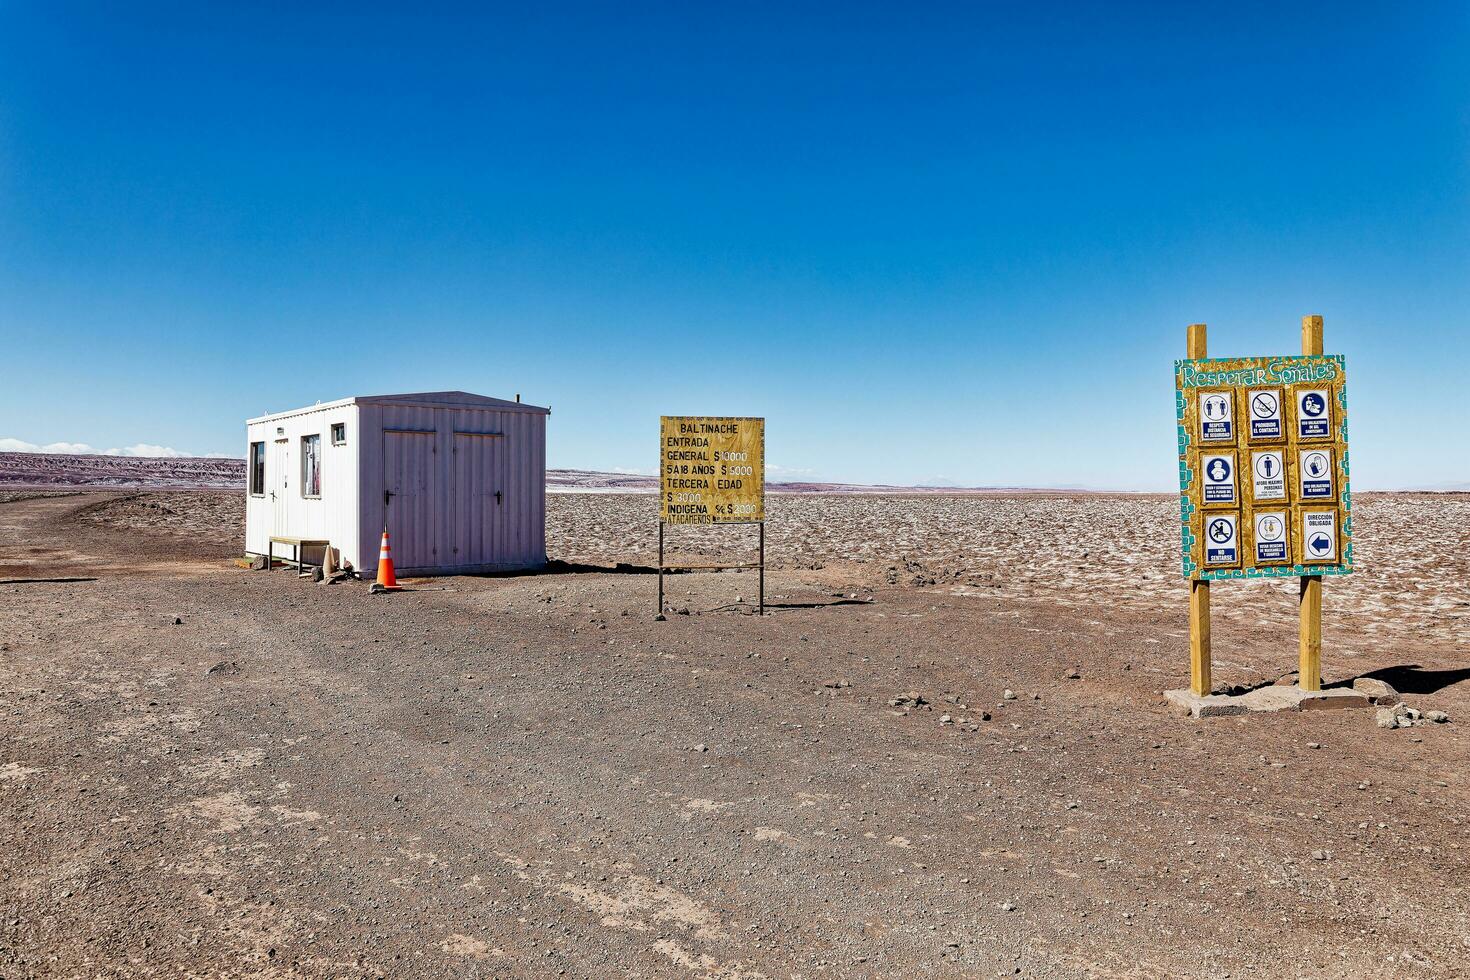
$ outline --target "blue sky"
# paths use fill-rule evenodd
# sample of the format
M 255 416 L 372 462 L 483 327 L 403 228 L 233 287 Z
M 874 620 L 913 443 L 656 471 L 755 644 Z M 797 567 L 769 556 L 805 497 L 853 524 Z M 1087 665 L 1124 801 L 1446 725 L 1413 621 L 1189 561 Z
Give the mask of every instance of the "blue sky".
M 1190 321 L 1210 323 L 1212 355 L 1297 353 L 1301 314 L 1324 314 L 1328 351 L 1348 355 L 1356 488 L 1470 482 L 1462 374 L 1470 354 L 1470 8 L 1462 4 L 868 4 L 372 6 L 0 4 L 0 439 L 243 454 L 243 418 L 342 395 L 459 388 L 551 405 L 550 465 L 653 470 L 658 414 L 764 414 L 773 476 L 877 482 L 1169 489 L 1175 485 L 1172 370 Z

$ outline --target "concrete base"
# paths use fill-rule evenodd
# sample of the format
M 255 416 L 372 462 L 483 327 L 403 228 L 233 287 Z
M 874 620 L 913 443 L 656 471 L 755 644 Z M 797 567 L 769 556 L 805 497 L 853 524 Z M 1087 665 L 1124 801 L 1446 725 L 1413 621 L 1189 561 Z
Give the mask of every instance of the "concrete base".
M 1200 696 L 1187 689 L 1165 690 L 1164 695 L 1168 701 L 1189 711 L 1190 717 L 1201 718 L 1290 711 L 1367 707 L 1370 701 L 1362 692 L 1344 688 L 1336 688 L 1308 693 L 1296 687 L 1268 686 L 1237 696 L 1218 695 Z

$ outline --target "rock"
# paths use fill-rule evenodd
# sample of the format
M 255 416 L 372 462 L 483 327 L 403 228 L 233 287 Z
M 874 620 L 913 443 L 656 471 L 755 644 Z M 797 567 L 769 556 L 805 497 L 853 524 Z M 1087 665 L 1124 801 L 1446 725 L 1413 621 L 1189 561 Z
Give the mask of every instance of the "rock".
M 1384 706 L 1391 706 L 1400 702 L 1401 698 L 1396 690 L 1392 686 L 1381 680 L 1375 678 L 1361 677 L 1354 680 L 1352 684 L 1353 689 L 1367 696 L 1372 703 Z
M 916 692 L 907 692 L 896 696 L 888 701 L 889 705 L 897 707 L 913 707 L 922 706 L 928 703 L 924 697 Z
M 939 720 L 941 724 L 951 724 L 953 720 L 949 714 L 943 714 Z
M 1424 712 L 1423 716 L 1425 720 L 1438 724 L 1448 723 L 1451 717 L 1445 712 L 1441 710 L 1429 710 Z
M 990 711 L 982 711 L 980 714 L 980 719 L 983 721 L 989 721 L 992 717 Z
M 699 743 L 692 746 L 692 751 L 699 753 L 704 753 L 708 751 L 708 747 L 703 743 Z
M 234 661 L 222 661 L 209 668 L 206 672 L 206 676 L 232 676 L 240 674 L 243 669 Z
M 1073 668 L 1064 675 L 1064 679 L 1074 680 L 1081 679 L 1080 668 Z
M 261 571 L 266 570 L 267 566 L 266 558 L 263 556 L 255 556 L 250 559 L 249 568 L 253 571 Z
M 1369 707 L 1369 698 L 1362 693 L 1343 688 L 1331 688 L 1326 690 L 1304 694 L 1300 701 L 1300 710 L 1316 710 Z
M 1307 747 L 1314 750 L 1321 749 L 1322 745 L 1320 744 L 1322 743 L 1314 742 L 1307 743 Z
M 844 678 L 826 682 L 823 686 L 827 688 L 832 688 L 837 689 L 850 687 L 850 681 Z
M 1393 729 L 1398 727 L 1399 718 L 1390 708 L 1381 708 L 1376 713 L 1375 718 L 1375 722 L 1378 727 L 1385 729 Z
M 179 617 L 174 617 L 173 621 L 173 625 L 183 625 L 183 620 Z
M 1327 861 L 1330 857 L 1330 852 L 1323 850 L 1314 850 L 1310 853 L 1313 859 L 1319 861 Z
M 1010 912 L 1016 910 L 1016 906 L 1013 902 L 1007 901 L 999 904 L 999 907 L 1001 911 Z
M 322 567 L 318 566 L 313 566 L 310 573 L 310 578 L 312 582 L 319 583 L 323 581 L 325 577 L 325 573 Z
M 666 616 L 660 612 L 653 617 L 655 622 L 662 622 L 666 621 Z
M 1005 689 L 1001 697 L 1005 700 L 1015 700 L 1017 696 L 1013 690 L 1009 689 Z

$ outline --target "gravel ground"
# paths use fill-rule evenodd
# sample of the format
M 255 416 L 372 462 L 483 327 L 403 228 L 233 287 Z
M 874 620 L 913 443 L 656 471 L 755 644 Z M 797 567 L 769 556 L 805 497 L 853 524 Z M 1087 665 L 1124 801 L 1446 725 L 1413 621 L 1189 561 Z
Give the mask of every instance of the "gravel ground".
M 580 570 L 522 577 L 437 579 L 394 597 L 235 568 L 234 495 L 56 494 L 0 501 L 0 827 L 0 976 L 671 976 L 1464 976 L 1470 955 L 1466 865 L 1470 698 L 1465 596 L 1441 585 L 1462 578 L 1466 499 L 1394 495 L 1362 502 L 1360 575 L 1327 588 L 1328 677 L 1389 676 L 1415 707 L 1448 711 L 1451 723 L 1384 731 L 1361 709 L 1198 721 L 1177 718 L 1158 693 L 1184 681 L 1186 609 L 1173 558 L 1163 498 L 773 498 L 768 617 L 745 615 L 755 580 L 748 572 L 672 576 L 669 595 L 688 614 L 654 622 L 651 575 Z M 550 498 L 553 555 L 582 562 L 647 561 L 651 499 L 569 494 Z M 1271 588 L 1218 589 L 1217 675 L 1264 679 L 1294 667 L 1295 638 Z M 1096 531 L 1099 574 L 1085 581 L 1064 576 L 1076 559 L 1040 547 L 1057 523 Z M 1449 536 L 1431 557 L 1394 529 L 1428 525 Z M 696 534 L 679 549 L 713 549 Z

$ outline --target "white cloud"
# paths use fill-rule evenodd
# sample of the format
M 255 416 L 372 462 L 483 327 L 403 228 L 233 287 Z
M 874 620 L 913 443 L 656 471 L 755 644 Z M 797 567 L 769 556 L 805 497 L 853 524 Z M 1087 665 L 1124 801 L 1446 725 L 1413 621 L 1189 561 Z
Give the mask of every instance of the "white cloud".
M 9 437 L 0 439 L 0 452 L 43 453 L 73 455 L 85 454 L 128 457 L 172 458 L 192 457 L 197 455 L 165 446 L 141 443 L 125 447 L 100 450 L 86 444 L 60 442 L 41 445 Z M 210 453 L 205 458 L 240 458 L 231 454 Z
M 13 438 L 0 438 L 0 451 L 36 453 L 49 453 L 74 455 L 79 454 L 95 454 L 99 451 L 85 444 L 60 442 L 44 445 L 40 445 Z
M 180 451 L 169 447 L 141 443 L 119 449 L 115 448 L 107 450 L 103 455 L 133 457 L 172 458 L 192 456 L 193 454 Z

